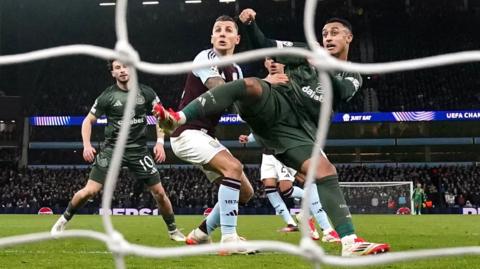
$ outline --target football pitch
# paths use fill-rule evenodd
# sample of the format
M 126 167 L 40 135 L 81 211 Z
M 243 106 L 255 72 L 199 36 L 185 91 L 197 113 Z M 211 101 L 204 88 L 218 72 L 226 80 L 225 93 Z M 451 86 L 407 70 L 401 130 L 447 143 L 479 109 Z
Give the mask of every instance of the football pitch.
M 370 241 L 390 243 L 394 251 L 449 247 L 480 246 L 480 216 L 446 215 L 401 216 L 391 215 L 354 215 L 354 221 L 358 234 Z M 0 268 L 114 268 L 113 257 L 102 242 L 86 239 L 59 239 L 0 249 Z M 249 268 L 293 268 L 312 268 L 311 264 L 301 258 L 277 252 L 265 252 L 254 255 L 218 256 L 213 254 L 189 257 L 174 257 L 167 259 L 155 259 L 130 256 L 126 257 L 127 268 Z M 116 229 L 122 232 L 126 240 L 133 243 L 159 247 L 167 247 L 182 246 L 182 244 L 169 240 L 164 222 L 160 216 L 112 216 L 113 222 Z M 276 231 L 284 225 L 279 216 L 239 216 L 239 234 L 250 240 L 276 240 L 298 245 L 301 233 L 281 233 Z M 0 237 L 48 231 L 59 216 L 15 215 L 0 215 Z M 436 258 L 428 260 L 414 261 L 379 266 L 361 267 L 362 268 L 450 268 L 480 268 L 480 256 L 464 256 L 452 258 Z M 90 229 L 103 232 L 100 216 L 86 215 L 77 215 L 69 224 L 67 229 Z M 186 234 L 202 220 L 202 216 L 177 216 L 177 224 Z M 317 242 L 330 254 L 339 255 L 340 245 Z M 219 230 L 212 236 L 216 243 L 219 239 Z M 338 268 L 330 266 L 323 266 L 320 268 Z

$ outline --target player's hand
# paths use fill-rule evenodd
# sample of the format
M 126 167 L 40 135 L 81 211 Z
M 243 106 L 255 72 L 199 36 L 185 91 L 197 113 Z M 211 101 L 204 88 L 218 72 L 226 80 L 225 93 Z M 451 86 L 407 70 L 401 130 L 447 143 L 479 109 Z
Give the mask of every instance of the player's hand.
M 299 172 L 298 171 L 295 175 L 295 178 L 299 183 L 303 184 L 305 181 L 306 175 Z
M 86 145 L 88 146 L 84 146 L 83 153 L 83 157 L 85 161 L 89 162 L 93 162 L 95 158 L 96 151 L 95 148 L 90 145 Z
M 285 74 L 274 74 L 272 75 L 268 75 L 264 80 L 270 83 L 271 84 L 285 84 L 289 82 L 288 76 Z
M 239 138 L 239 143 L 244 144 L 248 143 L 248 135 L 240 135 Z
M 155 162 L 160 163 L 164 162 L 166 158 L 166 156 L 163 144 L 159 143 L 156 143 L 153 149 L 154 154 L 155 158 Z
M 248 25 L 255 20 L 256 14 L 256 12 L 252 9 L 249 8 L 245 9 L 240 13 L 239 18 L 242 23 Z
M 158 120 L 160 112 L 161 108 L 160 109 L 161 105 L 162 104 L 158 103 L 154 105 L 152 111 L 153 116 L 155 116 Z

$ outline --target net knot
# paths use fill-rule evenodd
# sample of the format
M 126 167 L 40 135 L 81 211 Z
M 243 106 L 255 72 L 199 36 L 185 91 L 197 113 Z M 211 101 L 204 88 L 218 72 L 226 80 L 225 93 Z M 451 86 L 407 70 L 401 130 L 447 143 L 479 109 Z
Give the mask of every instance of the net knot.
M 127 254 L 129 245 L 127 241 L 124 238 L 122 234 L 117 231 L 113 231 L 108 242 L 108 249 L 113 253 L 119 254 L 122 255 Z
M 311 238 L 307 237 L 303 237 L 300 242 L 300 247 L 306 258 L 313 262 L 320 262 L 325 254 L 325 253 L 322 248 L 319 247 Z
M 124 40 L 120 40 L 116 42 L 115 49 L 119 54 L 120 56 L 118 60 L 127 65 L 136 66 L 140 61 L 140 57 L 137 51 L 133 48 L 131 44 Z

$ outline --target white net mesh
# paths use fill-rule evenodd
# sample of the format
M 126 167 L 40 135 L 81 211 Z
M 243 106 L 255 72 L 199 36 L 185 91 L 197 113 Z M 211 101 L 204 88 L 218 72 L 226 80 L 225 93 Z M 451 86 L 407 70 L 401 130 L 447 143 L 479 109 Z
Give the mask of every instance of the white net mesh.
M 325 71 L 334 69 L 364 73 L 384 73 L 417 69 L 449 64 L 480 61 L 480 51 L 468 51 L 406 61 L 374 64 L 359 64 L 340 61 L 330 56 L 319 46 L 315 36 L 314 22 L 317 0 L 307 0 L 305 4 L 304 27 L 307 41 L 312 50 L 295 48 L 277 49 L 264 49 L 242 53 L 216 61 L 193 64 L 189 62 L 170 64 L 155 64 L 140 61 L 139 55 L 129 43 L 126 18 L 127 8 L 127 0 L 118 0 L 116 6 L 116 27 L 117 43 L 114 50 L 90 45 L 79 45 L 63 46 L 14 55 L 0 56 L 0 65 L 16 64 L 54 57 L 73 55 L 87 55 L 104 59 L 117 59 L 127 64 L 131 69 L 130 89 L 124 114 L 126 118 L 133 110 L 138 85 L 136 69 L 153 74 L 173 74 L 184 73 L 193 69 L 208 67 L 212 65 L 223 66 L 235 62 L 239 63 L 259 59 L 266 56 L 292 54 L 310 58 L 321 72 L 319 78 L 325 89 L 325 102 L 321 109 L 317 139 L 313 152 L 318 153 L 323 148 L 328 128 L 332 96 L 331 84 Z M 480 247 L 464 247 L 390 253 L 378 256 L 351 258 L 344 258 L 326 255 L 321 248 L 308 237 L 306 221 L 303 221 L 301 245 L 295 245 L 273 241 L 246 241 L 245 246 L 264 251 L 277 251 L 304 257 L 317 265 L 324 264 L 347 266 L 359 266 L 380 264 L 417 259 L 472 254 L 480 254 Z M 104 213 L 102 217 L 105 233 L 101 233 L 87 230 L 69 230 L 59 235 L 60 238 L 85 237 L 105 242 L 114 257 L 116 268 L 125 268 L 124 255 L 131 255 L 158 258 L 199 255 L 219 251 L 220 245 L 215 244 L 192 247 L 156 248 L 132 244 L 126 241 L 121 234 L 114 229 L 110 215 Z M 111 207 L 112 196 L 116 183 L 122 156 L 130 125 L 130 121 L 124 118 L 126 124 L 122 125 L 106 180 L 102 202 L 103 210 Z M 52 239 L 50 233 L 36 233 L 24 235 L 0 238 L 0 248 Z M 307 175 L 306 189 L 312 185 L 315 166 L 311 165 Z M 233 250 L 236 245 L 226 244 L 221 246 L 222 250 Z M 319 154 L 312 154 L 312 163 L 317 163 Z M 302 208 L 306 208 L 308 197 L 303 200 Z

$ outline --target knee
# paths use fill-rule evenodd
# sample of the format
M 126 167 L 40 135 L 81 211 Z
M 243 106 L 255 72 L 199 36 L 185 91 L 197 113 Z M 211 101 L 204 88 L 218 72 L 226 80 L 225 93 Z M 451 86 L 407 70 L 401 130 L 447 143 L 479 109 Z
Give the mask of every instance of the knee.
M 239 201 L 241 204 L 245 204 L 248 203 L 253 196 L 253 190 L 249 191 L 241 192 L 240 194 Z
M 329 175 L 337 175 L 337 171 L 335 166 L 331 163 L 329 162 L 326 168 L 326 169 L 329 173 Z
M 333 176 L 337 175 L 337 171 L 336 168 L 331 162 L 327 161 L 328 162 L 321 163 L 321 164 L 318 169 L 317 177 L 315 178 L 320 179 L 321 179 L 328 176 Z
M 83 197 L 81 198 L 85 198 L 89 199 L 94 197 L 99 191 L 99 190 L 92 188 L 85 187 L 77 193 Z
M 255 96 L 261 96 L 262 92 L 262 88 L 260 82 L 255 78 L 245 78 L 244 80 L 245 86 L 247 90 L 248 95 Z
M 163 187 L 161 188 L 156 188 L 151 190 L 151 192 L 155 199 L 158 200 L 164 199 L 166 196 L 165 189 L 164 191 Z
M 324 169 L 326 170 L 328 174 L 327 176 L 333 176 L 337 175 L 337 168 L 330 162 L 328 162 L 328 164 L 326 168 Z
M 283 180 L 281 181 L 279 181 L 278 188 L 279 192 L 283 194 L 284 193 L 289 193 L 293 192 L 293 183 L 291 181 Z
M 241 188 L 240 196 L 239 198 L 239 202 L 244 204 L 248 202 L 253 196 L 254 195 L 254 191 L 252 187 L 250 186 L 248 186 L 244 188 Z
M 292 196 L 293 192 L 293 186 L 288 187 L 280 188 L 279 189 L 280 193 L 283 198 L 290 198 Z
M 238 159 L 234 159 L 230 161 L 229 162 L 227 166 L 227 171 L 230 175 L 231 174 L 235 175 L 234 178 L 239 178 L 239 174 L 240 176 L 243 172 L 243 166 L 240 161 L 236 160 Z M 226 176 L 228 176 L 227 174 Z

